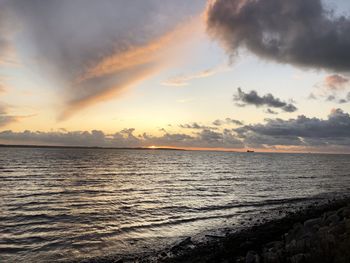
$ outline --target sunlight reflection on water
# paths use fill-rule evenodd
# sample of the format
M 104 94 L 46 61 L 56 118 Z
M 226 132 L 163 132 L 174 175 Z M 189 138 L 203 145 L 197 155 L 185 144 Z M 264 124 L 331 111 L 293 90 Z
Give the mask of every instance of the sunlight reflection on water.
M 283 206 L 306 204 L 311 201 L 349 192 L 350 183 L 350 158 L 346 155 L 288 154 L 273 154 L 150 150 L 60 149 L 1 148 L 0 155 L 0 260 L 22 262 L 35 261 L 64 260 L 78 258 L 82 256 L 97 256 L 109 253 L 127 253 L 154 248 L 154 244 L 168 244 L 180 237 L 195 234 L 239 222 L 248 216 L 274 211 Z

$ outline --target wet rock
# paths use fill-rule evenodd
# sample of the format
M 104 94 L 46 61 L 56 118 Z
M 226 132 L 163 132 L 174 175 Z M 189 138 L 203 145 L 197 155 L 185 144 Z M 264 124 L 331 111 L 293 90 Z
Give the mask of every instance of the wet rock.
M 333 225 L 337 224 L 340 220 L 339 216 L 338 215 L 334 213 L 335 214 L 330 215 L 326 220 L 326 222 L 325 220 L 326 225 Z
M 322 222 L 321 218 L 313 218 L 315 219 L 311 219 L 304 222 L 304 227 L 306 231 L 314 232 L 318 230 L 316 229 L 319 229 L 322 223 Z
M 302 263 L 307 262 L 307 260 L 309 256 L 305 254 L 300 253 L 300 254 L 295 255 L 290 258 L 290 262 L 293 263 Z
M 188 237 L 186 238 L 177 245 L 181 246 L 185 246 L 188 245 L 192 243 L 191 237 Z
M 349 234 L 350 232 L 350 219 L 346 219 L 345 222 L 346 230 Z
M 283 242 L 281 241 L 274 241 L 269 243 L 264 247 L 268 249 L 272 248 L 278 250 L 278 249 L 282 249 L 284 246 Z
M 267 263 L 279 263 L 281 262 L 279 258 L 279 256 L 276 252 L 270 251 L 266 251 L 265 253 L 264 251 L 263 257 L 264 261 L 262 262 Z
M 341 217 L 350 218 L 350 207 L 344 207 L 342 208 L 337 211 L 337 214 Z
M 240 246 L 239 246 L 241 250 L 246 250 L 251 249 L 254 244 L 252 241 L 248 240 L 240 244 Z
M 302 224 L 300 223 L 296 223 L 290 231 L 285 236 L 286 242 L 288 243 L 292 241 L 293 239 L 297 239 L 301 238 L 304 234 L 304 229 Z
M 330 233 L 334 235 L 340 235 L 344 233 L 345 231 L 346 233 L 346 226 L 345 222 L 341 222 L 338 224 L 330 227 L 329 232 Z
M 260 258 L 258 254 L 254 251 L 248 251 L 246 257 L 245 262 L 248 263 L 260 263 Z
M 176 245 L 171 248 L 171 252 L 176 254 L 177 253 L 184 249 L 186 247 L 192 244 L 193 244 L 191 238 L 192 237 L 188 237 L 186 238 Z

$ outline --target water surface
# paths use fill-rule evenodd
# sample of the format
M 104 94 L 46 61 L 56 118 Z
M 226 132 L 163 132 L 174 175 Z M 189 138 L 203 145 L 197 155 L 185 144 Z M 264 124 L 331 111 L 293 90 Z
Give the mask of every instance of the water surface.
M 232 227 L 253 217 L 272 215 L 283 207 L 304 206 L 316 200 L 323 200 L 348 193 L 350 189 L 350 155 L 242 153 L 147 150 L 73 149 L 42 148 L 0 148 L 0 262 L 45 262 L 60 261 L 111 254 L 127 254 L 152 249 L 173 243 L 180 238 L 227 226 Z

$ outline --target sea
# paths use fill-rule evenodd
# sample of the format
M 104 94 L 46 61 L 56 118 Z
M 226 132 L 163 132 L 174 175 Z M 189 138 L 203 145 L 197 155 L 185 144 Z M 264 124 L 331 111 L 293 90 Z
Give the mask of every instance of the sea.
M 323 154 L 247 153 L 204 151 L 105 149 L 71 148 L 22 148 L 0 147 L 0 262 L 61 262 L 114 255 L 126 255 L 150 252 L 172 245 L 186 237 L 200 237 L 207 233 L 222 233 L 229 230 L 233 231 L 253 221 L 266 220 L 280 216 L 286 211 L 298 209 L 350 194 L 350 155 Z

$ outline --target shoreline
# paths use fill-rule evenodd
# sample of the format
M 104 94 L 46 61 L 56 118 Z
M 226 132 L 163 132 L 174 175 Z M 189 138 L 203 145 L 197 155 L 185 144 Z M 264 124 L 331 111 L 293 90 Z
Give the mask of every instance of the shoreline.
M 186 238 L 171 247 L 155 252 L 146 253 L 121 257 L 112 255 L 100 258 L 93 258 L 71 262 L 90 263 L 125 263 L 129 262 L 150 263 L 158 262 L 162 263 L 217 262 L 264 262 L 268 263 L 289 262 L 295 263 L 310 262 L 350 262 L 350 252 L 344 252 L 344 246 L 350 249 L 350 197 L 336 200 L 328 200 L 328 203 L 310 205 L 304 209 L 286 213 L 282 218 L 272 220 L 241 229 L 236 232 L 230 232 L 223 236 L 207 235 L 206 242 L 194 243 L 192 237 Z M 329 260 L 335 257 L 338 261 Z

